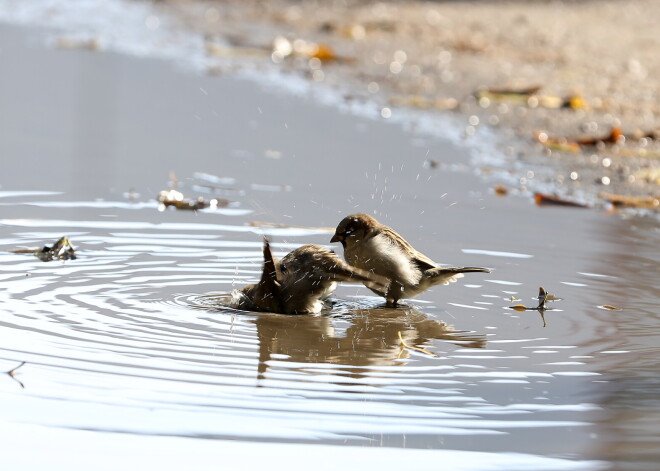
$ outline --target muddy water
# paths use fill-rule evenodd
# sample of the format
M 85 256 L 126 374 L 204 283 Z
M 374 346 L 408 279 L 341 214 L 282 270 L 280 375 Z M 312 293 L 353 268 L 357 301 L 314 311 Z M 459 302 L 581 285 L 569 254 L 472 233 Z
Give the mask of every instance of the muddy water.
M 472 172 L 469 153 L 441 138 L 452 129 L 439 128 L 437 137 L 417 135 L 391 123 L 355 117 L 344 111 L 228 77 L 203 77 L 183 72 L 164 62 L 80 51 L 54 51 L 43 48 L 44 32 L 0 26 L 1 53 L 0 106 L 0 364 L 6 371 L 25 361 L 14 377 L 0 376 L 2 461 L 27 469 L 108 467 L 145 462 L 170 469 L 192 459 L 197 470 L 230 461 L 279 469 L 301 466 L 328 469 L 365 462 L 384 468 L 436 469 L 439 461 L 454 469 L 601 469 L 613 464 L 618 468 L 653 469 L 657 440 L 658 228 L 651 220 L 628 220 L 587 210 L 533 207 L 525 198 L 496 198 Z M 329 243 L 329 228 L 354 211 L 370 212 L 402 233 L 417 248 L 442 263 L 493 267 L 492 275 L 473 274 L 448 287 L 437 287 L 394 311 L 359 286 L 341 286 L 331 311 L 319 316 L 290 316 L 237 312 L 217 305 L 222 295 L 259 277 L 261 234 L 269 235 L 279 256 L 303 243 Z M 160 211 L 154 197 L 168 186 L 169 171 L 175 172 L 182 193 L 231 200 L 226 208 L 196 212 Z M 77 245 L 78 260 L 44 263 L 28 255 L 8 252 L 18 246 L 40 246 L 66 234 Z M 543 314 L 506 309 L 513 304 L 534 305 L 539 285 L 560 298 Z M 302 227 L 254 227 L 254 220 Z M 428 158 L 445 163 L 441 170 L 424 167 Z M 407 345 L 422 347 L 431 353 L 401 348 L 399 332 Z

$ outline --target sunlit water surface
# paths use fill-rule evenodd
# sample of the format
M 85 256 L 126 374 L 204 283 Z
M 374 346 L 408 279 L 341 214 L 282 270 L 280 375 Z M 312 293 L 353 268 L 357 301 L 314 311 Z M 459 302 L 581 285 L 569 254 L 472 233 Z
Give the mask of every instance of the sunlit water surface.
M 387 468 L 437 469 L 439 459 L 452 469 L 602 469 L 614 461 L 652 463 L 657 432 L 657 354 L 658 231 L 649 220 L 626 221 L 590 211 L 532 208 L 524 199 L 496 199 L 469 171 L 435 172 L 422 166 L 428 153 L 452 163 L 468 160 L 464 152 L 439 139 L 408 135 L 398 128 L 263 92 L 253 84 L 182 74 L 161 63 L 68 51 L 64 55 L 35 47 L 33 39 L 4 26 L 0 32 L 16 46 L 3 54 L 22 58 L 0 90 L 6 104 L 0 136 L 5 146 L 0 199 L 0 365 L 7 371 L 26 361 L 14 374 L 0 377 L 3 447 L 12 452 L 47 443 L 45 455 L 22 453 L 16 462 L 35 465 L 67 463 L 60 453 L 73 443 L 96 451 L 110 467 L 122 461 L 110 452 L 112 446 L 130 447 L 124 437 L 133 437 L 135 464 L 152 452 L 163 456 L 162 467 L 178 466 L 177 446 L 204 462 L 222 447 L 223 457 L 284 470 L 290 452 L 321 469 L 364 461 Z M 259 278 L 262 234 L 269 235 L 278 256 L 304 243 L 329 243 L 329 228 L 354 209 L 373 213 L 402 232 L 416 246 L 441 262 L 493 267 L 492 275 L 470 274 L 451 287 L 437 287 L 398 309 L 388 309 L 364 287 L 341 286 L 333 306 L 317 317 L 241 312 L 224 307 L 227 293 Z M 160 211 L 153 197 L 168 185 L 169 170 L 176 170 L 182 191 L 232 199 L 232 206 L 214 211 Z M 13 248 L 49 244 L 66 233 L 77 247 L 77 260 L 44 263 L 29 254 L 10 253 Z M 545 313 L 510 310 L 512 304 L 533 305 L 540 285 L 560 298 Z M 66 84 L 72 65 L 98 77 L 77 91 Z M 104 114 L 105 71 L 113 83 L 113 117 Z M 32 59 L 52 68 L 47 79 L 27 74 Z M 61 95 L 85 96 L 79 116 Z M 37 140 L 33 108 L 43 109 L 44 130 Z M 274 228 L 250 224 L 262 220 L 303 227 Z M 78 116 L 77 127 L 56 119 L 59 114 Z M 231 176 L 233 189 L 218 189 Z M 34 101 L 20 99 L 24 93 L 38 94 Z M 242 96 L 241 105 L 227 97 Z

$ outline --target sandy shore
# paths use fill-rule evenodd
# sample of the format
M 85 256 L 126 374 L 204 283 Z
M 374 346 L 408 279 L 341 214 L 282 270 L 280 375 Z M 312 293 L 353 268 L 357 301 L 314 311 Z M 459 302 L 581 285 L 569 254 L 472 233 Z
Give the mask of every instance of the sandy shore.
M 384 117 L 400 108 L 417 108 L 436 113 L 453 113 L 464 125 L 463 138 L 478 138 L 480 127 L 497 128 L 508 178 L 504 185 L 511 191 L 549 191 L 597 204 L 604 203 L 602 192 L 642 196 L 660 197 L 660 149 L 659 138 L 660 48 L 656 27 L 660 18 L 660 4 L 652 0 L 536 2 L 477 1 L 455 2 L 301 2 L 282 0 L 264 2 L 164 0 L 159 7 L 178 18 L 184 26 L 206 36 L 208 53 L 218 57 L 217 73 L 230 69 L 228 58 L 280 65 L 283 69 L 346 90 L 346 100 L 366 99 L 383 108 Z M 530 181 L 530 167 L 552 168 L 543 180 Z M 611 136 L 613 129 L 624 136 Z

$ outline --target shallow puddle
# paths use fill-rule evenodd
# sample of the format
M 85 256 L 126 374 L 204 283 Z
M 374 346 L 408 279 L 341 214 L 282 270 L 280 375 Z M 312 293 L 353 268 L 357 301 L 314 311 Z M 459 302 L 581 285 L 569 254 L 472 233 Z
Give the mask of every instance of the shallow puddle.
M 404 449 L 413 469 L 436 469 L 438 458 L 465 465 L 463 469 L 505 469 L 600 469 L 615 461 L 653 462 L 657 422 L 648 422 L 649 415 L 657 415 L 657 369 L 658 229 L 654 220 L 628 220 L 583 209 L 534 207 L 526 198 L 496 198 L 471 171 L 468 152 L 443 139 L 409 133 L 395 125 L 356 117 L 305 100 L 264 90 L 258 83 L 186 74 L 163 62 L 82 51 L 48 51 L 24 30 L 0 25 L 4 60 L 11 65 L 0 80 L 2 163 L 0 207 L 0 364 L 6 371 L 25 361 L 13 376 L 0 377 L 4 447 L 38 447 L 38 443 L 87 443 L 91 432 L 103 433 L 104 443 L 120 445 L 126 434 L 141 438 L 142 456 L 154 447 L 180 446 L 210 458 L 208 443 L 260 444 L 234 454 L 257 466 L 283 455 L 264 442 L 291 442 L 295 454 L 322 444 L 333 455 L 320 469 L 376 447 L 384 453 L 368 455 L 371 463 L 396 464 L 388 448 Z M 450 286 L 438 286 L 398 309 L 388 309 L 365 288 L 346 284 L 337 291 L 333 308 L 319 316 L 304 316 L 246 313 L 222 307 L 222 296 L 260 276 L 262 234 L 268 234 L 278 257 L 304 243 L 329 244 L 330 231 L 344 215 L 358 211 L 371 213 L 403 234 L 416 248 L 443 264 L 492 267 L 492 274 L 470 274 Z M 201 211 L 159 210 L 156 195 L 167 187 L 170 170 L 179 178 L 179 189 L 192 197 L 229 197 L 232 207 Z M 49 244 L 66 234 L 76 247 L 77 260 L 44 263 L 32 255 L 10 253 L 14 248 Z M 545 313 L 509 310 L 513 304 L 536 305 L 539 285 L 558 298 Z M 452 171 L 424 167 L 429 156 L 455 166 Z M 220 187 L 231 177 L 232 192 L 199 183 L 199 171 Z M 37 467 L 58 454 L 20 458 Z M 98 452 L 111 463 L 120 462 L 107 448 Z

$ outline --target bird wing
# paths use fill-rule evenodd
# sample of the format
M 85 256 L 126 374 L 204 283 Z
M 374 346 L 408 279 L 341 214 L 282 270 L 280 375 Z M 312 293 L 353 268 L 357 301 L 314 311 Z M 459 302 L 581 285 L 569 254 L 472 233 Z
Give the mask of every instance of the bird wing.
M 413 247 L 401 236 L 389 227 L 384 227 L 382 232 L 387 238 L 391 244 L 398 247 L 405 253 L 410 256 L 413 262 L 420 270 L 424 271 L 430 269 L 437 268 L 437 265 L 434 261 L 418 251 Z

